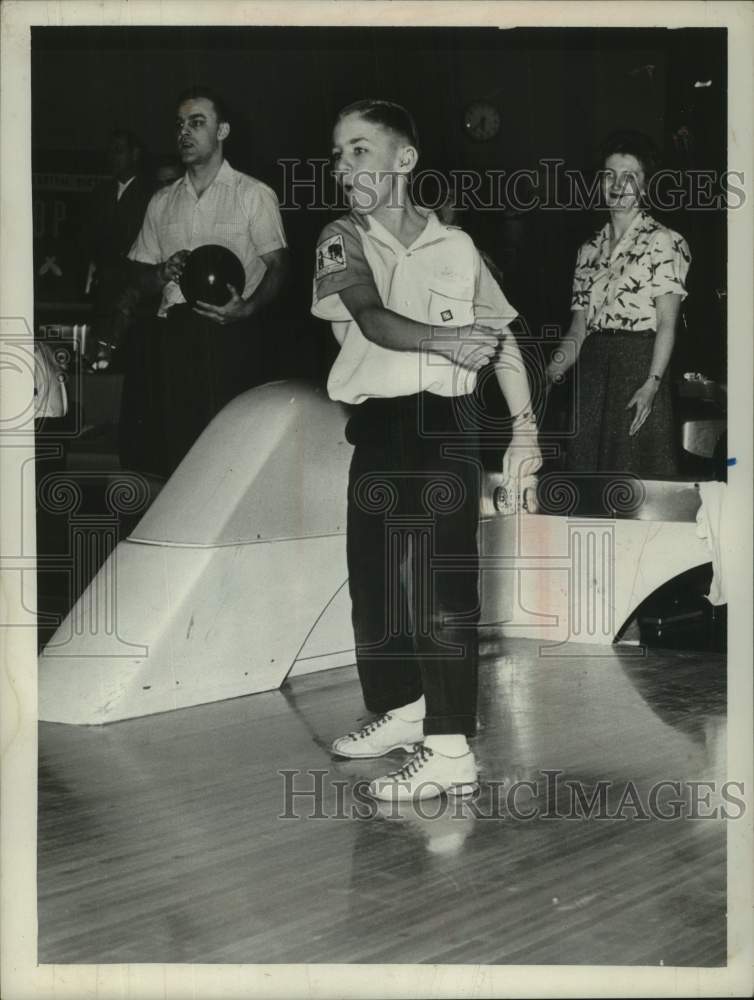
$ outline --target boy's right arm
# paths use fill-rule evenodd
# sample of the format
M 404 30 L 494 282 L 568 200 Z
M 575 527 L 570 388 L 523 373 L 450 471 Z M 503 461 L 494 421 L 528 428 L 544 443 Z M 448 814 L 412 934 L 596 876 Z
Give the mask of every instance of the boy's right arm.
M 498 348 L 499 340 L 498 334 L 478 324 L 454 328 L 438 328 L 410 319 L 384 307 L 374 285 L 361 284 L 342 289 L 339 294 L 343 303 L 366 339 L 386 349 L 401 351 L 418 351 L 439 354 L 464 367 L 476 371 L 488 364 Z
M 384 306 L 354 223 L 349 220 L 340 220 L 325 227 L 318 242 L 315 275 L 315 293 L 314 314 L 332 320 L 353 319 L 366 339 L 379 346 L 394 351 L 426 352 L 440 355 L 471 370 L 478 370 L 488 363 L 498 347 L 498 335 L 478 324 L 461 327 L 435 329 L 431 325 L 412 320 Z

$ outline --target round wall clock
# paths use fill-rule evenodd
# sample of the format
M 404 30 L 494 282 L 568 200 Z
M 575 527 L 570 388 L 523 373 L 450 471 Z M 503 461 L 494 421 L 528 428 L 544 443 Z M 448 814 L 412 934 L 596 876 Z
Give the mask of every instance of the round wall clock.
M 485 100 L 479 100 L 471 103 L 464 111 L 463 124 L 465 133 L 472 139 L 478 141 L 488 141 L 494 138 L 499 133 L 501 126 L 501 116 L 495 105 Z

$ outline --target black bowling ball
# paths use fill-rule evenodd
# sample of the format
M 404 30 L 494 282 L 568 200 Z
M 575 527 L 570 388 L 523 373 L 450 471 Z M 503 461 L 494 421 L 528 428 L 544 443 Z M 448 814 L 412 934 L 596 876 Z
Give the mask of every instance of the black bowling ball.
M 192 305 L 199 301 L 219 306 L 225 305 L 232 296 L 226 285 L 231 284 L 242 296 L 245 284 L 245 273 L 242 263 L 234 252 L 224 246 L 208 244 L 198 247 L 191 252 L 186 260 L 179 282 L 182 294 L 188 303 Z

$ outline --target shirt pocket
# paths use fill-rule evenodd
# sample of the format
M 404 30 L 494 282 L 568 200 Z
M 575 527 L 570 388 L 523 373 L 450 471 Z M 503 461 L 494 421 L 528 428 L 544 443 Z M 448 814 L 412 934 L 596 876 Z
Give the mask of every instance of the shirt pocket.
M 225 220 L 214 222 L 214 236 L 217 243 L 230 247 L 236 247 L 243 248 L 249 241 L 248 228 L 242 221 Z
M 454 287 L 445 287 L 441 292 L 430 288 L 428 310 L 428 318 L 431 325 L 439 327 L 456 327 L 468 325 L 474 323 L 474 302 L 469 290 L 462 285 Z

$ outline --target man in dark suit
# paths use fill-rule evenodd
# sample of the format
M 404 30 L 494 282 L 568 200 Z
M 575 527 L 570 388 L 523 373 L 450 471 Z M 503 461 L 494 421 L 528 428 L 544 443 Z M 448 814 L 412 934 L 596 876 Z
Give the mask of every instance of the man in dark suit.
M 118 130 L 111 133 L 107 151 L 110 177 L 93 190 L 90 206 L 91 211 L 89 228 L 90 282 L 93 301 L 94 357 L 110 357 L 111 350 L 118 345 L 117 327 L 113 323 L 114 309 L 128 282 L 129 276 L 127 254 L 140 230 L 151 193 L 141 173 L 142 145 L 134 134 L 124 130 Z

